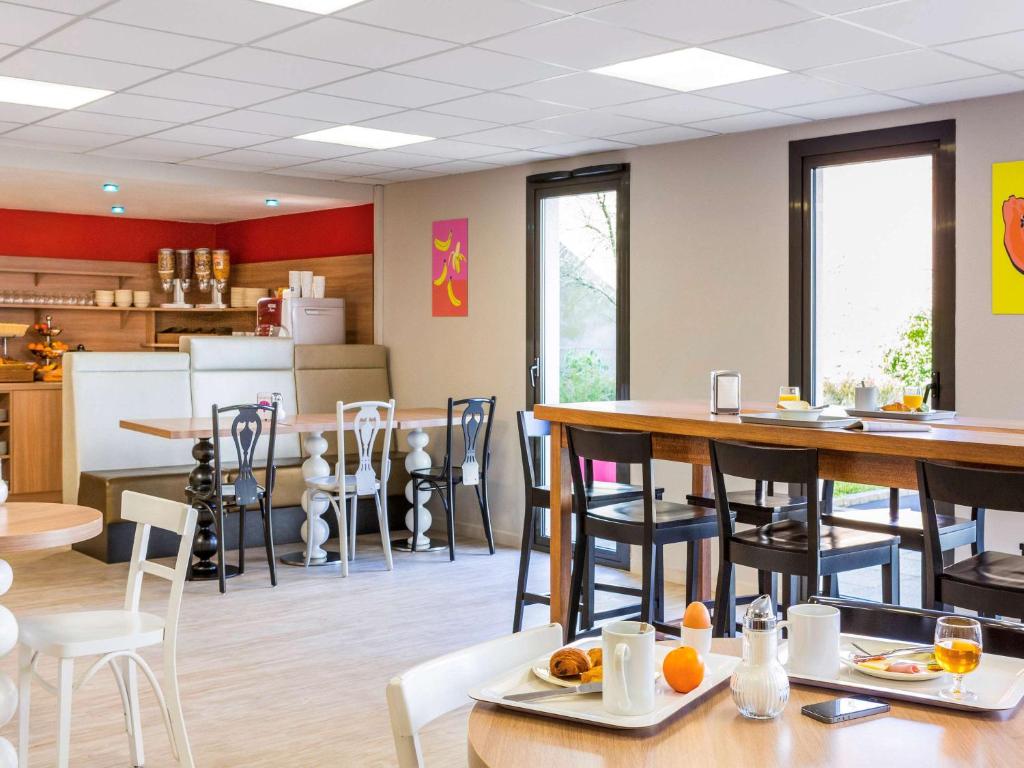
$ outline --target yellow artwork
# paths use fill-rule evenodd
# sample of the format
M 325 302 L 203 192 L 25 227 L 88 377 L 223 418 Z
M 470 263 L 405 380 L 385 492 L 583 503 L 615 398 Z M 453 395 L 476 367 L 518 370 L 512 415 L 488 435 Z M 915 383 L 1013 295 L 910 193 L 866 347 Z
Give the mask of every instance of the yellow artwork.
M 992 311 L 996 314 L 1024 314 L 1024 161 L 993 163 L 992 174 L 993 193 L 992 202 Z

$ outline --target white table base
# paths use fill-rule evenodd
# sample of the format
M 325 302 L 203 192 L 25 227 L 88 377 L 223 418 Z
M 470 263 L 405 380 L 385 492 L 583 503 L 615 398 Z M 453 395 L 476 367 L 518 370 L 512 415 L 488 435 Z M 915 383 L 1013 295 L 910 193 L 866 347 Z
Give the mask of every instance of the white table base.
M 419 494 L 419 505 L 408 510 L 405 516 L 405 524 L 411 535 L 414 527 L 414 514 L 418 517 L 419 536 L 414 545 L 412 535 L 393 544 L 393 549 L 412 552 L 427 551 L 434 551 L 447 548 L 447 543 L 430 539 L 427 532 L 432 523 L 432 516 L 425 506 L 434 491 L 430 489 L 420 489 Z M 425 449 L 429 442 L 429 437 L 423 429 L 414 429 L 409 432 L 407 439 L 409 450 L 405 460 L 405 468 L 410 473 L 416 470 L 428 469 L 433 462 Z M 405 486 L 405 497 L 411 506 L 413 502 L 413 483 L 411 479 Z
M 313 566 L 333 565 L 339 562 L 341 557 L 340 553 L 327 551 L 323 547 L 329 536 L 329 525 L 322 515 L 330 510 L 330 503 L 324 496 L 311 500 L 309 490 L 302 492 L 301 505 L 307 516 L 300 529 L 300 535 L 310 553 L 309 564 Z M 328 476 L 331 472 L 330 464 L 322 457 L 328 446 L 321 432 L 311 432 L 306 437 L 304 447 L 308 455 L 301 468 L 304 479 Z M 306 560 L 306 551 L 287 554 L 279 558 L 280 562 L 290 565 L 305 566 Z M 312 523 L 312 535 L 309 534 L 310 523 Z
M 6 725 L 13 717 L 17 710 L 18 702 L 18 688 L 7 673 L 0 673 L 0 726 Z M 18 624 L 14 615 L 7 607 L 0 606 L 0 657 L 6 656 L 16 647 L 18 636 Z M 0 736 L 0 768 L 17 768 L 18 762 L 17 753 L 11 742 L 6 738 Z M 13 581 L 13 573 L 10 565 L 4 560 L 0 560 L 0 595 L 6 594 Z

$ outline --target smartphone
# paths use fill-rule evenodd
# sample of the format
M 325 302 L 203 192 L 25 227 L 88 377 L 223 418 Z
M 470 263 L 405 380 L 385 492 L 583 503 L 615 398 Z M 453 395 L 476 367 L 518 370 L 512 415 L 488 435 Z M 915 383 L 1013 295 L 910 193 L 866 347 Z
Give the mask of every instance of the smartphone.
M 848 721 L 888 712 L 890 708 L 889 704 L 883 701 L 869 697 L 845 697 L 804 706 L 801 710 L 802 714 L 824 723 L 831 724 Z

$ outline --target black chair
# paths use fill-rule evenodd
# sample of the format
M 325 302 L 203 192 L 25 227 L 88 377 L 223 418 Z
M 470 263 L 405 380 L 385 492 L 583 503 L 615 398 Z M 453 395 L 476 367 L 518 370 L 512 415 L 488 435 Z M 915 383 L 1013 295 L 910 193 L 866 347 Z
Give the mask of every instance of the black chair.
M 1024 512 L 1024 472 L 1011 470 L 960 466 L 919 460 L 917 464 L 918 480 L 924 527 L 924 567 L 926 573 L 922 598 L 922 606 L 943 610 L 949 605 L 974 610 L 982 614 L 1024 618 L 1024 556 L 992 551 L 976 551 L 967 559 L 943 567 L 941 530 L 935 504 L 939 502 L 970 507 L 975 515 L 982 509 L 991 508 L 1013 512 Z
M 806 509 L 806 497 L 776 492 L 774 483 L 756 479 L 754 490 L 734 491 L 730 493 L 730 507 L 736 515 L 737 522 L 742 524 L 761 525 L 793 517 L 802 519 Z M 705 495 L 687 494 L 687 504 L 712 508 L 716 505 L 714 495 Z
M 432 490 L 437 492 L 443 504 L 447 518 L 447 532 L 450 560 L 455 560 L 455 547 L 454 524 L 457 486 L 461 484 L 474 486 L 480 508 L 484 530 L 490 553 L 495 553 L 488 500 L 487 475 L 490 459 L 490 440 L 496 397 L 469 397 L 461 400 L 448 399 L 446 432 L 445 455 L 441 466 L 421 469 L 410 472 L 413 488 L 413 509 L 418 509 L 418 498 L 420 490 Z M 457 408 L 463 408 L 458 417 L 463 436 L 464 452 L 463 466 L 453 465 L 452 443 Z M 419 539 L 419 516 L 414 514 L 413 542 Z M 469 478 L 465 473 L 467 464 L 478 477 Z M 481 430 L 483 431 L 483 443 L 479 445 Z
M 656 587 L 655 549 L 668 544 L 686 543 L 688 567 L 686 602 L 694 600 L 695 575 L 699 565 L 696 543 L 718 535 L 715 514 L 706 508 L 655 500 L 653 480 L 653 449 L 651 433 L 603 431 L 569 426 L 566 430 L 573 486 L 576 526 L 567 633 L 571 642 L 577 635 L 584 576 L 587 572 L 590 540 L 598 538 L 641 547 L 642 573 L 640 619 L 652 624 L 660 631 L 678 635 L 680 628 L 664 624 L 660 592 Z M 594 508 L 588 497 L 580 460 L 605 461 L 620 464 L 637 464 L 641 466 L 643 477 L 643 499 Z
M 534 467 L 534 455 L 531 440 L 550 437 L 550 422 L 534 418 L 532 411 L 517 411 L 517 425 L 523 470 L 525 503 L 522 538 L 513 626 L 513 632 L 521 631 L 525 605 L 539 604 L 550 605 L 550 595 L 527 592 L 527 586 L 537 515 L 541 510 L 550 509 L 550 486 L 536 483 Z M 594 590 L 641 596 L 641 590 L 619 585 L 599 583 L 595 580 L 595 552 L 590 551 L 587 558 L 588 572 L 585 577 L 585 596 L 581 616 L 581 625 L 588 630 L 595 621 L 638 612 L 639 606 L 625 606 L 594 614 Z M 594 480 L 593 462 L 588 460 L 584 462 L 584 483 L 591 508 L 643 499 L 643 486 Z M 656 586 L 661 588 L 663 581 L 663 551 L 659 546 L 656 553 Z M 655 488 L 655 498 L 661 500 L 664 488 Z M 592 538 L 589 543 L 593 550 L 594 542 Z
M 731 637 L 735 632 L 735 608 L 734 577 L 735 565 L 743 565 L 759 571 L 782 574 L 788 578 L 803 577 L 807 595 L 817 595 L 820 588 L 820 577 L 830 577 L 838 573 L 877 565 L 882 567 L 884 603 L 899 602 L 899 538 L 822 525 L 819 508 L 823 504 L 827 514 L 831 501 L 831 492 L 827 491 L 823 502 L 819 502 L 817 492 L 808 496 L 806 520 L 783 520 L 736 533 L 725 479 L 726 475 L 750 479 L 802 484 L 809 489 L 818 489 L 818 452 L 813 449 L 768 447 L 713 440 L 709 445 L 718 516 L 720 556 L 714 618 L 714 635 Z
M 238 559 L 238 575 L 245 573 L 245 546 L 246 512 L 250 505 L 258 505 L 261 513 L 264 533 L 264 540 L 272 587 L 277 584 L 272 532 L 272 494 L 275 476 L 274 453 L 276 437 L 277 410 L 275 405 L 236 405 L 219 408 L 214 404 L 211 409 L 214 452 L 214 491 L 209 501 L 214 518 L 218 540 L 218 558 L 219 588 L 221 593 L 226 592 L 225 543 L 225 519 L 228 511 L 233 509 L 239 512 Z M 219 423 L 221 414 L 234 414 L 230 427 L 230 436 L 234 447 L 236 467 L 231 473 L 228 483 L 224 482 L 227 470 L 222 453 Z M 269 418 L 268 441 L 263 485 L 259 485 L 254 472 L 255 456 L 264 428 L 264 416 Z

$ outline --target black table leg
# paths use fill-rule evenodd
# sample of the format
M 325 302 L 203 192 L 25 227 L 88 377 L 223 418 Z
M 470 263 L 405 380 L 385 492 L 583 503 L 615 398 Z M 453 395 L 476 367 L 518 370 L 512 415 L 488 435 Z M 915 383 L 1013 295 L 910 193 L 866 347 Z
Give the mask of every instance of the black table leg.
M 200 438 L 192 449 L 192 454 L 197 463 L 190 473 L 187 494 L 189 501 L 197 510 L 197 524 L 193 546 L 193 555 L 199 560 L 190 566 L 189 580 L 217 580 L 219 576 L 218 568 L 214 559 L 218 552 L 219 540 L 212 508 L 214 488 L 214 480 L 212 462 L 214 451 L 211 438 Z M 238 574 L 235 566 L 225 566 L 225 576 L 229 578 Z

